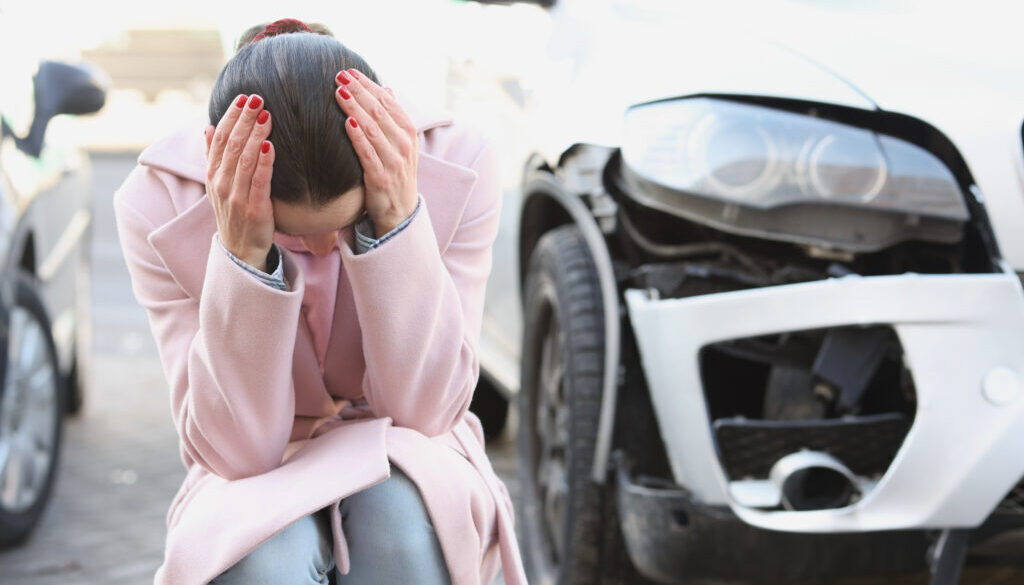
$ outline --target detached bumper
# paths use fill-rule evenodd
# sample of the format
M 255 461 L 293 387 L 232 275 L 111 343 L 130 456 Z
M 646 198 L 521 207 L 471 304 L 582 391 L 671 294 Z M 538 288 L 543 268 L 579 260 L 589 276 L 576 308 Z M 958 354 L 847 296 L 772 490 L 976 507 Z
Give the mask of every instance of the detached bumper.
M 797 532 L 845 532 L 978 526 L 1024 474 L 1024 295 L 1016 274 L 972 275 L 910 275 L 844 278 L 680 299 L 660 300 L 641 290 L 628 290 L 625 296 L 656 414 L 676 482 L 690 490 L 695 501 L 705 505 L 729 506 L 742 521 L 764 529 Z M 916 385 L 918 407 L 914 422 L 887 472 L 862 500 L 845 508 L 807 512 L 769 511 L 743 506 L 730 496 L 730 486 L 717 455 L 701 380 L 698 355 L 703 346 L 722 341 L 777 333 L 852 325 L 889 325 L 897 332 Z

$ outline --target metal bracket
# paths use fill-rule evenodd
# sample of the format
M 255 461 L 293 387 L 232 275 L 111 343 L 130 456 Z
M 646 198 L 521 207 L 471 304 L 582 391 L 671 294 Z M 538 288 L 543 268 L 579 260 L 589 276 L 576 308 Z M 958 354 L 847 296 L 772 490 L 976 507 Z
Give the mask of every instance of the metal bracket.
M 616 220 L 618 213 L 618 205 L 608 192 L 601 190 L 600 191 L 592 192 L 586 194 L 588 200 L 590 204 L 591 210 L 602 232 L 606 235 L 613 233 L 616 228 Z
M 931 570 L 931 576 L 930 585 L 958 585 L 967 554 L 970 529 L 947 529 L 942 531 L 929 553 L 928 563 Z

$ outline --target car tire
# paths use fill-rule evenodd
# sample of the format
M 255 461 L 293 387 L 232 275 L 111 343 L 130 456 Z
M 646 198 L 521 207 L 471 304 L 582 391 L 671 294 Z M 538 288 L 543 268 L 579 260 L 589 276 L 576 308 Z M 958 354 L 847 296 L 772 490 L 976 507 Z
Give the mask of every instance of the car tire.
M 592 481 L 591 474 L 600 412 L 604 363 L 604 318 L 597 270 L 578 229 L 573 224 L 554 229 L 541 237 L 531 256 L 525 290 L 518 457 L 520 480 L 520 536 L 529 582 L 568 585 L 601 583 L 604 577 L 618 573 L 602 555 L 607 534 L 618 532 L 618 526 L 605 526 L 603 487 Z
M 19 270 L 15 278 L 15 303 L 9 314 L 6 345 L 7 357 L 0 392 L 0 548 L 17 544 L 25 539 L 36 525 L 51 495 L 60 458 L 65 395 L 48 319 L 33 278 Z
M 509 412 L 509 400 L 497 390 L 491 381 L 481 374 L 471 402 L 470 409 L 480 420 L 486 440 L 491 440 L 501 435 L 506 426 Z

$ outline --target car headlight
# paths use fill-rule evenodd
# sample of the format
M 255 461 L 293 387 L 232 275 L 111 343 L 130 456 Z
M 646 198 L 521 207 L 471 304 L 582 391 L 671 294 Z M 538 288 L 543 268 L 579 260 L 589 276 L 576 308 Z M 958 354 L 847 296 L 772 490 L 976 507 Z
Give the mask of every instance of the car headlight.
M 754 105 L 707 98 L 689 98 L 638 105 L 626 112 L 622 157 L 627 166 L 641 177 L 666 188 L 724 202 L 764 210 L 796 205 L 825 204 L 961 221 L 969 217 L 961 191 L 952 173 L 936 156 L 918 146 L 893 137 L 823 119 Z

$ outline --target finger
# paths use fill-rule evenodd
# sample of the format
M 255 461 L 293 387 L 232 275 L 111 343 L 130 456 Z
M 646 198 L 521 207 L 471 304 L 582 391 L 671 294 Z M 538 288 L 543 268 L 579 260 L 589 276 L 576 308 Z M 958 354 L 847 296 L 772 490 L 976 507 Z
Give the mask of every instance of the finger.
M 398 102 L 395 96 L 394 90 L 390 88 L 385 88 L 381 86 L 355 69 L 349 69 L 346 73 L 354 80 L 359 83 L 364 87 L 382 103 L 390 114 L 397 125 L 407 132 L 415 136 L 415 126 L 408 115 Z
M 388 167 L 398 164 L 402 158 L 406 158 L 411 152 L 412 147 L 410 138 L 406 132 L 397 126 L 382 103 L 359 83 L 353 82 L 338 88 L 335 95 L 344 112 L 356 120 L 363 133 L 376 150 L 379 158 Z
M 364 181 L 368 178 L 374 180 L 382 176 L 384 172 L 384 167 L 376 149 L 367 137 L 363 129 L 359 124 L 354 117 L 349 117 L 345 124 L 346 130 L 350 139 L 363 167 L 364 177 Z
M 248 98 L 245 94 L 236 97 L 232 104 L 218 122 L 212 137 L 208 161 L 209 168 L 214 171 L 220 167 L 224 148 L 228 138 L 236 122 L 241 114 Z
M 257 204 L 270 200 L 272 170 L 275 157 L 275 151 L 271 142 L 263 140 L 258 144 L 259 150 L 259 154 L 258 161 L 249 186 L 249 199 L 251 204 Z
M 391 96 L 378 85 L 353 69 L 338 73 L 336 79 L 341 85 L 336 93 L 336 97 L 340 97 L 339 103 L 345 110 L 345 105 L 340 102 L 347 100 L 346 95 L 350 93 L 352 97 L 370 116 L 393 143 L 398 143 L 398 137 L 405 133 L 397 124 L 392 113 L 392 109 L 399 109 Z M 368 122 L 364 127 L 372 138 L 372 127 Z M 393 105 L 390 109 L 385 101 Z
M 203 132 L 207 159 L 209 160 L 211 142 L 212 142 L 214 131 L 215 133 L 215 127 L 212 125 L 208 125 L 204 127 Z
M 237 163 L 247 143 L 258 114 L 264 103 L 260 96 L 254 94 L 249 96 L 239 115 L 237 120 L 228 137 L 223 150 L 220 168 L 221 172 L 232 178 L 232 183 L 237 172 Z
M 249 201 L 250 191 L 250 184 L 261 157 L 262 144 L 271 132 L 272 117 L 266 109 L 259 111 L 255 118 L 255 123 L 252 128 L 250 134 L 237 163 L 234 182 L 232 190 L 235 195 Z

